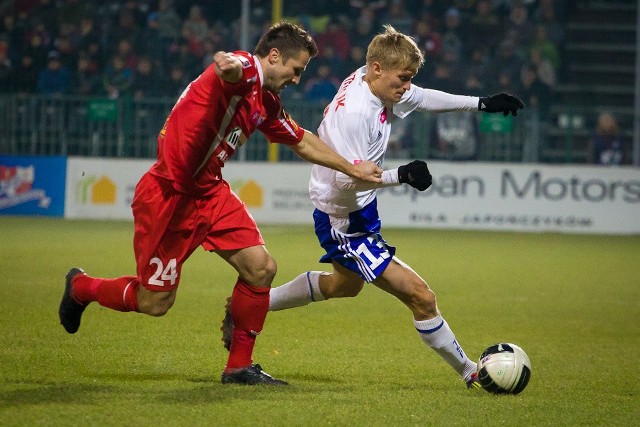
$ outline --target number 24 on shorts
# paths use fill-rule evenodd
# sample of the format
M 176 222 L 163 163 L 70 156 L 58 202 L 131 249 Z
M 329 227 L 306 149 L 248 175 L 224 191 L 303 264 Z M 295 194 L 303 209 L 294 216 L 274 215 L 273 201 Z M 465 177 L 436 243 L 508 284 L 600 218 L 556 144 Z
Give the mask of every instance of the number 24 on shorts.
M 177 263 L 175 258 L 170 259 L 165 268 L 163 261 L 156 257 L 155 257 L 150 260 L 150 265 L 156 265 L 156 270 L 149 280 L 148 284 L 155 286 L 164 286 L 166 285 L 165 281 L 170 281 L 170 285 L 172 286 L 175 284 L 177 277 Z

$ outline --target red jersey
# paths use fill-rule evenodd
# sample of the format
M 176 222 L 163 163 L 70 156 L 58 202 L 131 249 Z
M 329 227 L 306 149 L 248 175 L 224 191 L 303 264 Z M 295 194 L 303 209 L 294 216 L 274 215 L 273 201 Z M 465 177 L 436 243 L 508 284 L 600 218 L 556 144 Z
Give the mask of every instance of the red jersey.
M 256 129 L 260 130 L 270 142 L 294 145 L 301 141 L 305 131 L 284 111 L 278 95 L 263 88 L 262 68 L 257 58 L 250 53 L 238 51 L 233 53 L 242 61 L 243 77 L 238 83 L 227 83 L 215 74 L 215 64 L 211 65 L 197 78 L 188 85 L 172 109 L 158 137 L 158 151 L 157 160 L 150 170 L 151 174 L 171 180 L 176 191 L 189 194 L 204 195 L 211 191 L 222 178 L 221 169 L 225 163 Z

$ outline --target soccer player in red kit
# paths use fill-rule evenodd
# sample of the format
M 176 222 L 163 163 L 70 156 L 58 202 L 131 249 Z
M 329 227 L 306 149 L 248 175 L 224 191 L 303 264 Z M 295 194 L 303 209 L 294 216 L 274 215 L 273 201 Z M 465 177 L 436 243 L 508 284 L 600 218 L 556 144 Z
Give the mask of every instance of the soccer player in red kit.
M 93 301 L 117 311 L 135 311 L 153 316 L 163 316 L 174 303 L 183 263 L 199 246 L 220 256 L 238 271 L 238 278 L 232 293 L 233 342 L 227 363 L 221 377 L 222 383 L 286 385 L 268 374 L 251 359 L 256 338 L 262 329 L 269 306 L 269 290 L 276 271 L 276 266 L 250 213 L 222 177 L 221 170 L 225 163 L 256 129 L 262 132 L 270 142 L 285 144 L 305 160 L 331 168 L 366 181 L 381 182 L 381 169 L 370 161 L 353 165 L 334 152 L 312 133 L 303 129 L 283 110 L 278 93 L 289 84 L 297 84 L 311 57 L 317 55 L 317 47 L 309 34 L 298 26 L 284 22 L 272 26 L 259 41 L 254 52 L 217 52 L 213 64 L 188 86 L 175 104 L 159 135 L 157 161 L 137 184 L 132 205 L 134 220 L 134 248 L 138 275 L 110 279 L 89 277 L 81 268 L 72 268 L 66 275 L 65 289 L 59 309 L 60 321 L 68 333 L 77 333 L 85 307 Z

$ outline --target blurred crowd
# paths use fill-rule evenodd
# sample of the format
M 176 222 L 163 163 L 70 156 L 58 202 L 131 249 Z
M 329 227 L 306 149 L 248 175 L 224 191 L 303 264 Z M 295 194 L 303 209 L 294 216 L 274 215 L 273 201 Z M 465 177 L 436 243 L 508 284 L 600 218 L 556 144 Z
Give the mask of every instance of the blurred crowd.
M 116 1 L 44 0 L 16 0 L 0 4 L 0 92 L 19 93 L 98 95 L 114 98 L 129 96 L 139 99 L 147 97 L 176 97 L 212 60 L 213 54 L 219 50 L 251 49 L 271 22 L 271 0 L 251 0 L 248 46 L 241 46 L 241 2 L 149 0 Z M 520 94 L 527 104 L 544 110 L 552 100 L 555 85 L 561 77 L 565 22 L 571 2 L 556 0 L 327 0 L 320 2 L 284 2 L 284 18 L 299 23 L 313 34 L 319 47 L 319 56 L 312 61 L 299 87 L 286 89 L 283 96 L 328 102 L 333 96 L 339 84 L 351 71 L 364 64 L 367 45 L 386 23 L 413 37 L 426 54 L 426 63 L 414 80 L 419 85 L 454 93 L 481 95 L 502 91 Z

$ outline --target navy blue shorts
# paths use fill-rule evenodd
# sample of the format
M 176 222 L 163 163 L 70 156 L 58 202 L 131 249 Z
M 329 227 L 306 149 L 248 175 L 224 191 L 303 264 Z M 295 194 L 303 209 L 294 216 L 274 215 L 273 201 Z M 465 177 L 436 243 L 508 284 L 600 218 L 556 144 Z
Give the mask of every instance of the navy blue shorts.
M 362 209 L 349 214 L 349 224 L 345 234 L 331 227 L 329 215 L 316 209 L 313 214 L 316 234 L 322 247 L 326 250 L 326 254 L 319 261 L 327 264 L 334 261 L 361 276 L 366 282 L 371 282 L 381 275 L 395 254 L 396 248 L 387 244 L 379 232 L 381 225 L 377 209 L 377 200 L 375 200 Z

